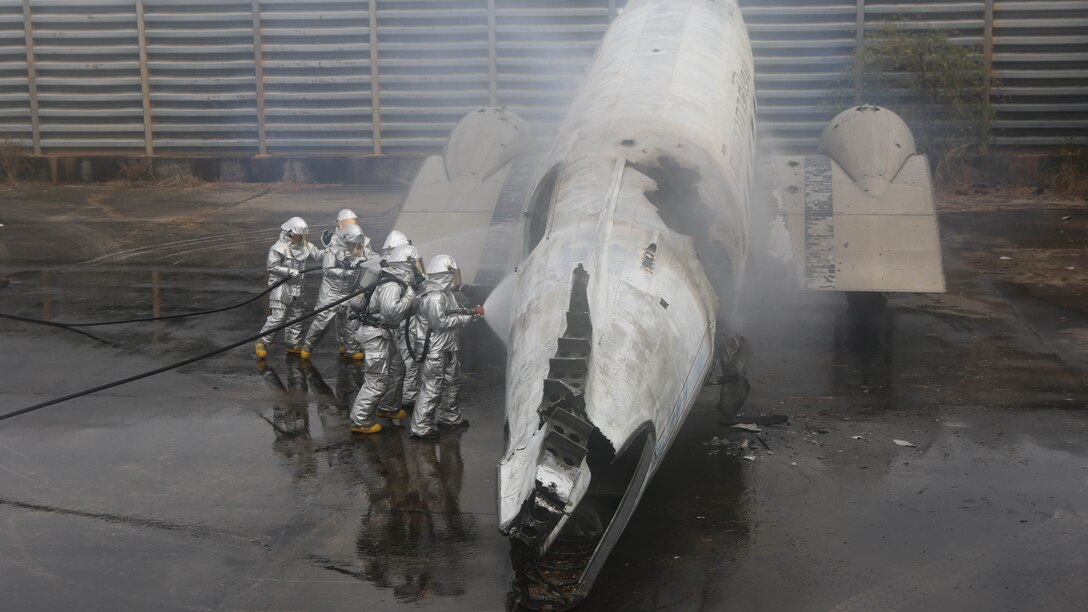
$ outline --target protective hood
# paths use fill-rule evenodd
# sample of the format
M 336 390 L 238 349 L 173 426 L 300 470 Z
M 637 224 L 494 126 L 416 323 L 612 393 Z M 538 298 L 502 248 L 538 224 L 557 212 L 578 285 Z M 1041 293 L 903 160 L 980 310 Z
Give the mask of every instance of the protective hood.
M 283 252 L 296 259 L 304 259 L 309 257 L 311 245 L 309 242 L 304 240 L 301 245 L 295 245 L 292 240 L 292 233 L 287 230 L 282 230 L 279 239 Z
M 431 274 L 428 274 L 427 278 L 421 286 L 419 291 L 420 295 L 434 291 L 440 291 L 444 292 L 448 291 L 453 287 L 454 279 L 454 272 L 449 271 Z
M 397 262 L 389 262 L 383 270 L 401 281 L 409 285 L 415 285 L 415 266 L 413 262 L 403 261 Z

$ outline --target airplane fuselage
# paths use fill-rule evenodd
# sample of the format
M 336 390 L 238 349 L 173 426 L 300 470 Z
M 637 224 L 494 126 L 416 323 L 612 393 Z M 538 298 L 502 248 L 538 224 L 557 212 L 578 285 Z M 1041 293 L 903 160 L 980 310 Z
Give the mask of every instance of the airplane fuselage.
M 591 557 L 581 572 L 580 593 L 584 594 L 690 410 L 712 366 L 716 328 L 730 322 L 745 261 L 749 193 L 755 142 L 755 113 L 752 56 L 745 26 L 735 3 L 706 0 L 634 0 L 611 25 L 562 126 L 530 205 L 526 230 L 527 255 L 515 290 L 507 374 L 507 447 L 500 464 L 500 526 L 533 558 L 545 557 L 556 543 L 596 537 Z

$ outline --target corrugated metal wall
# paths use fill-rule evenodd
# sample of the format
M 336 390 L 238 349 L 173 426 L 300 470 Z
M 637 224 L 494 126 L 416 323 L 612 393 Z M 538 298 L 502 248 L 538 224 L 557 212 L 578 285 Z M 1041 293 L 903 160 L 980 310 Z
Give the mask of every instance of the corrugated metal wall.
M 13 139 L 46 153 L 74 151 L 109 152 L 392 153 L 436 151 L 461 115 L 482 104 L 505 104 L 528 119 L 546 139 L 557 124 L 609 22 L 625 0 L 0 0 L 0 140 Z M 994 142 L 1014 146 L 1055 146 L 1088 142 L 1088 0 L 741 0 L 756 58 L 761 134 L 766 145 L 778 150 L 810 149 L 826 121 L 839 109 L 835 98 L 852 89 L 844 70 L 860 40 L 885 23 L 950 30 L 955 40 L 988 49 L 996 79 L 993 92 L 998 111 Z

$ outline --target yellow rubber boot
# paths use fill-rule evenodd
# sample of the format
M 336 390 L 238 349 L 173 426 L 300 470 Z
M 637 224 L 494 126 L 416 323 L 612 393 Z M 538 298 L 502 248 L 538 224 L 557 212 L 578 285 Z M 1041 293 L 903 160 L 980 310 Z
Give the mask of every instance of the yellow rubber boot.
M 408 413 L 404 409 L 400 409 L 395 412 L 379 411 L 378 414 L 379 417 L 387 418 L 393 420 L 402 420 L 408 417 Z
M 346 350 L 343 344 L 340 344 L 338 350 L 339 354 L 343 355 L 346 354 Z
M 361 351 L 350 354 L 350 358 L 357 361 L 361 361 L 365 359 L 365 354 Z
M 356 433 L 371 434 L 375 433 L 379 433 L 382 429 L 381 425 L 377 423 L 369 426 L 359 425 L 353 424 L 350 429 L 351 432 Z
M 268 352 L 267 347 L 264 343 L 258 342 L 255 346 L 255 353 L 258 357 L 262 359 L 267 357 Z
M 309 360 L 312 354 L 310 350 L 306 348 L 302 348 L 300 352 L 300 357 L 304 360 Z

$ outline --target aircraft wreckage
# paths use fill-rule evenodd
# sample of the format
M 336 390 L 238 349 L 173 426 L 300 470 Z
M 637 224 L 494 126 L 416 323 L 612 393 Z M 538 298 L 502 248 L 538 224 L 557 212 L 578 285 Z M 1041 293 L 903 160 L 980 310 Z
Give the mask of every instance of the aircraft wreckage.
M 736 2 L 707 0 L 633 0 L 609 28 L 546 158 L 532 157 L 533 139 L 523 121 L 505 109 L 484 108 L 468 115 L 452 133 L 443 154 L 426 160 L 406 199 L 398 226 L 430 250 L 451 252 L 463 266 L 466 283 L 491 286 L 516 269 L 497 289 L 510 300 L 509 320 L 497 331 L 507 339 L 506 448 L 498 467 L 500 528 L 511 539 L 517 579 L 514 598 L 528 607 L 566 609 L 585 597 L 717 362 L 734 377 L 722 394 L 739 407 L 748 390 L 733 335 L 734 313 L 745 271 L 756 146 L 753 59 L 747 32 Z M 824 131 L 819 155 L 776 158 L 781 218 L 787 226 L 798 277 L 803 288 L 876 295 L 892 291 L 941 292 L 944 286 L 928 163 L 916 150 L 909 129 L 892 111 L 862 105 L 839 114 Z M 455 230 L 463 238 L 445 245 L 437 240 Z

